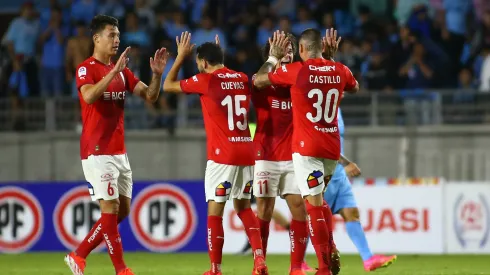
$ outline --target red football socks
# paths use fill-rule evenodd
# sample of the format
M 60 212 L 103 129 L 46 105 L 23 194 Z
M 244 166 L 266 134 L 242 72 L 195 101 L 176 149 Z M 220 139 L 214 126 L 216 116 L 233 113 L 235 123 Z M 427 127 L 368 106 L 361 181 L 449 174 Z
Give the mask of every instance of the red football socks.
M 211 273 L 213 274 L 221 272 L 222 255 L 222 251 L 224 243 L 224 238 L 223 221 L 222 217 L 216 216 L 208 216 L 207 224 L 207 234 L 208 252 L 211 263 Z
M 86 259 L 91 252 L 92 251 L 100 245 L 100 244 L 103 240 L 103 235 L 101 232 L 101 219 L 99 219 L 94 225 L 83 241 L 79 244 L 78 248 L 75 251 L 76 255 Z M 123 220 L 118 217 L 118 224 Z
M 94 225 L 83 241 L 79 244 L 78 248 L 75 251 L 76 255 L 81 257 L 85 259 L 90 253 L 93 250 L 100 244 L 103 239 L 103 235 L 101 231 L 102 225 L 101 221 L 101 217 Z
M 328 230 L 329 230 L 330 243 L 332 250 L 335 245 L 333 238 L 333 215 L 331 209 L 324 199 L 323 204 L 323 214 L 325 218 Z
M 308 201 L 305 201 L 309 220 L 308 223 L 309 223 L 310 237 L 316 253 L 320 270 L 328 270 L 331 255 L 330 244 L 330 238 L 326 220 L 323 214 L 323 206 L 315 206 L 311 205 Z
M 123 250 L 122 243 L 120 235 L 118 231 L 118 215 L 114 214 L 102 213 L 100 221 L 101 225 L 101 231 L 106 244 L 107 249 L 114 267 L 117 273 L 123 270 L 127 267 L 123 259 Z
M 243 210 L 238 213 L 238 216 L 241 220 L 243 224 L 251 246 L 253 251 L 254 259 L 257 257 L 264 257 L 262 246 L 261 233 L 259 223 L 254 213 L 251 208 L 246 208 L 248 209 Z
M 270 227 L 270 221 L 266 221 L 259 218 L 257 218 L 257 219 L 259 223 L 261 235 L 263 252 L 265 259 L 267 252 L 267 247 L 269 235 Z
M 292 220 L 290 226 L 290 231 L 291 253 L 290 257 L 291 265 L 291 270 L 300 269 L 304 258 L 307 246 L 307 240 L 308 236 L 307 227 L 307 221 L 302 221 Z

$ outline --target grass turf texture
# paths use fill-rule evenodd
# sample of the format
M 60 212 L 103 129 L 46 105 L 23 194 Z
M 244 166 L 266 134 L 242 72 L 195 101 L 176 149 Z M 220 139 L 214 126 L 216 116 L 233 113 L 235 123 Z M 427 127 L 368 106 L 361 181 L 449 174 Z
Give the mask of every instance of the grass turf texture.
M 461 255 L 441 256 L 402 256 L 391 266 L 377 271 L 373 274 L 418 275 L 422 274 L 439 275 L 463 275 L 490 274 L 490 256 Z M 201 275 L 209 267 L 207 254 L 165 254 L 143 253 L 125 253 L 126 264 L 132 268 L 136 275 L 157 275 Z M 30 274 L 52 275 L 63 274 L 71 274 L 63 261 L 64 254 L 58 253 L 29 253 L 25 254 L 13 255 L 0 254 L 0 274 L 5 275 Z M 232 275 L 251 275 L 252 261 L 251 256 L 224 255 L 222 273 Z M 107 254 L 100 253 L 89 256 L 85 275 L 101 275 L 114 274 L 111 262 Z M 267 259 L 270 275 L 288 275 L 289 255 L 270 255 Z M 355 255 L 343 255 L 341 259 L 343 267 L 340 274 L 347 275 L 369 274 L 363 270 L 360 258 Z M 313 265 L 317 261 L 313 255 L 309 255 L 307 261 Z

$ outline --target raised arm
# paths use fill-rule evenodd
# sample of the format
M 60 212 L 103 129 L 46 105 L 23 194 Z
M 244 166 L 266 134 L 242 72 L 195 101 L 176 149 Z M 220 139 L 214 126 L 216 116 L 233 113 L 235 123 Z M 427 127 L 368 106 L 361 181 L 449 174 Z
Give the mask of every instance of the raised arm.
M 161 84 L 161 80 L 163 72 L 167 63 L 168 57 L 168 53 L 165 48 L 161 48 L 156 51 L 153 58 L 150 56 L 150 66 L 152 70 L 152 78 L 148 87 L 144 82 L 138 82 L 133 91 L 134 94 L 138 95 L 150 103 L 155 102 L 158 98 L 160 90 Z
M 182 92 L 182 89 L 180 85 L 180 81 L 177 80 L 179 70 L 180 70 L 187 56 L 191 54 L 193 49 L 195 45 L 190 43 L 191 33 L 187 32 L 182 33 L 180 39 L 177 35 L 176 40 L 178 52 L 177 56 L 173 65 L 166 77 L 164 82 L 163 87 L 164 92 Z
M 269 38 L 269 42 L 271 46 L 268 59 L 261 67 L 256 74 L 254 82 L 254 86 L 258 89 L 262 89 L 273 84 L 269 78 L 269 73 L 273 71 L 280 60 L 286 55 L 288 42 L 290 43 L 286 36 L 284 32 L 275 31 L 273 35 L 273 39 Z

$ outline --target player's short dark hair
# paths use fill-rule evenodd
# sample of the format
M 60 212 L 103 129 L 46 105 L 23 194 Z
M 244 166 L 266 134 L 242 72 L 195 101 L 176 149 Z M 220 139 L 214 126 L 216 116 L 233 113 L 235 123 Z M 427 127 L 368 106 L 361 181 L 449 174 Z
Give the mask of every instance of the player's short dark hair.
M 290 33 L 288 33 L 286 34 L 291 43 L 293 50 L 293 55 L 296 55 L 297 53 L 297 41 L 296 37 L 292 34 Z M 270 44 L 268 40 L 262 51 L 262 55 L 264 59 L 267 59 L 269 55 L 270 48 Z
M 312 28 L 310 28 L 303 31 L 300 36 L 300 42 L 302 41 L 306 42 L 306 50 L 310 52 L 318 52 L 322 50 L 322 39 L 320 31 L 317 30 Z
M 208 62 L 212 66 L 220 64 L 224 64 L 224 53 L 220 46 L 213 42 L 206 42 L 197 47 L 196 51 L 197 57 L 197 58 L 202 59 Z
M 96 15 L 92 20 L 90 26 L 90 30 L 92 35 L 93 35 L 100 32 L 104 30 L 107 25 L 113 26 L 115 27 L 119 27 L 119 23 L 117 19 L 111 16 L 105 15 Z

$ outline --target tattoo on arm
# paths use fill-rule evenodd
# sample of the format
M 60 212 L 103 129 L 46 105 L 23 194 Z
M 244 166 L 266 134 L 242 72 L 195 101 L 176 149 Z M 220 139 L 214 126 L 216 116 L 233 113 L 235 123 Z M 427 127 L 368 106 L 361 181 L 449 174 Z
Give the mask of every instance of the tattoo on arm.
M 265 62 L 260 68 L 258 72 L 256 73 L 259 74 L 268 73 L 273 71 L 275 66 L 275 65 L 269 62 Z
M 350 164 L 352 162 L 343 155 L 341 155 L 339 159 L 339 163 L 343 166 L 345 167 L 346 166 Z
M 153 75 L 150 84 L 147 89 L 146 94 L 146 96 L 148 99 L 155 100 L 157 99 L 160 91 L 161 81 L 161 76 L 157 75 Z

